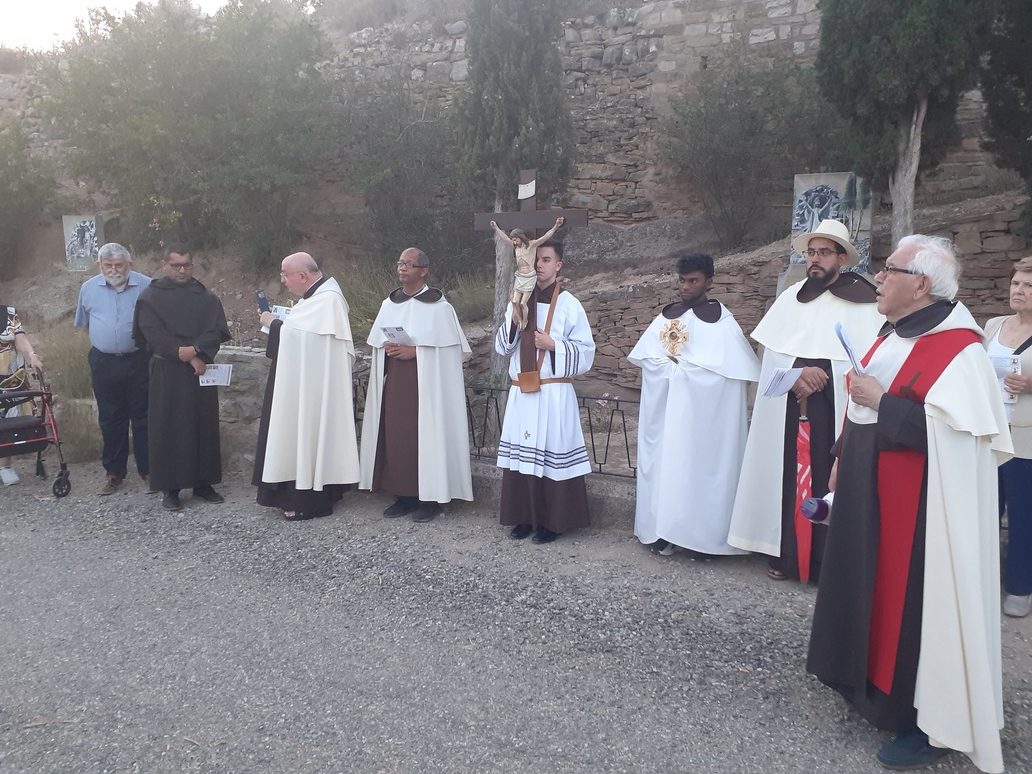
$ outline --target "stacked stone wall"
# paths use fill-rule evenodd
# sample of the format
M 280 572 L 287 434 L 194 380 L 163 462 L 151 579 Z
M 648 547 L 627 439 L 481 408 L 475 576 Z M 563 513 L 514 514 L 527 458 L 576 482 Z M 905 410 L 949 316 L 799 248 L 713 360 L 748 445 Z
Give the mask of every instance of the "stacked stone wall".
M 1028 198 L 1011 194 L 985 197 L 963 211 L 954 205 L 920 210 L 917 230 L 953 240 L 963 265 L 958 299 L 968 305 L 979 324 L 996 315 L 1009 314 L 1008 289 L 1014 261 L 1032 252 L 1032 243 L 1023 214 Z M 597 352 L 590 378 L 594 382 L 630 389 L 640 389 L 640 371 L 625 359 L 643 331 L 664 306 L 675 299 L 673 274 L 669 270 L 634 280 L 635 270 L 627 270 L 605 290 L 593 290 L 597 278 L 571 283 L 570 289 L 581 298 L 595 333 Z M 723 257 L 716 262 L 716 277 L 711 295 L 731 309 L 747 335 L 752 331 L 775 296 L 779 275 L 787 268 L 788 238 L 755 251 Z M 882 261 L 889 253 L 889 238 L 883 227 L 875 236 L 874 257 Z

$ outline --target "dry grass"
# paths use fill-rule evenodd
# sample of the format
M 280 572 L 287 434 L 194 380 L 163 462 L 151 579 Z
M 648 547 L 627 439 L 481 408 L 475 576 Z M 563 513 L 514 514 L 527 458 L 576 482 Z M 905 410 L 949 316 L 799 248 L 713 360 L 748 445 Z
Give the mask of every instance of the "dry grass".
M 52 384 L 55 395 L 60 399 L 92 398 L 91 376 L 87 356 L 90 345 L 88 336 L 83 330 L 73 328 L 66 323 L 50 327 L 46 332 L 31 334 L 34 347 L 43 359 L 47 380 Z
M 464 273 L 451 278 L 447 284 L 446 296 L 454 307 L 461 322 L 475 322 L 491 318 L 493 311 L 494 296 L 493 275 L 489 278 L 484 274 Z
M 94 461 L 100 459 L 101 449 L 101 436 L 94 407 L 92 402 L 74 400 L 60 402 L 57 412 L 57 420 L 62 449 L 66 461 L 72 463 Z M 57 473 L 57 453 L 49 452 L 48 456 L 47 473 L 52 476 Z

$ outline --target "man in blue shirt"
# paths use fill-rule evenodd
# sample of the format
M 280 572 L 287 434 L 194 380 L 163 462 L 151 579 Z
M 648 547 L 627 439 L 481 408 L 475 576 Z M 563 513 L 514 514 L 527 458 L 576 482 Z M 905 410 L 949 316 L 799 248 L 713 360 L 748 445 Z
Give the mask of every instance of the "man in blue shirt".
M 147 424 L 148 410 L 148 353 L 138 348 L 133 340 L 132 327 L 136 302 L 141 292 L 152 280 L 147 276 L 131 270 L 132 259 L 128 250 L 119 243 L 107 243 L 98 252 L 99 275 L 88 280 L 81 286 L 74 321 L 75 327 L 88 327 L 91 346 L 88 356 L 103 442 L 102 461 L 107 478 L 97 494 L 110 495 L 120 487 L 127 473 L 130 423 L 132 427 L 133 451 L 138 472 L 144 481 L 148 482 L 149 469 Z

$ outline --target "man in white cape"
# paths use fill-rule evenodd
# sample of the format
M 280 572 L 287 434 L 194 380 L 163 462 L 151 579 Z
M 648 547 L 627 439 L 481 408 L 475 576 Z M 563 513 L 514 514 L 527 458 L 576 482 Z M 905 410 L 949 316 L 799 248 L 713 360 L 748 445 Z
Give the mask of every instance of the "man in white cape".
M 983 333 L 964 305 L 952 302 L 958 288 L 959 266 L 948 240 L 918 235 L 904 238 L 878 275 L 878 307 L 889 321 L 861 363 L 864 374 L 850 373 L 847 416 L 841 440 L 823 575 L 817 592 L 807 670 L 838 691 L 874 726 L 897 734 L 878 751 L 877 760 L 893 770 L 930 766 L 950 749 L 962 751 L 984 772 L 1003 772 L 999 730 L 1003 724 L 1000 628 L 1000 583 L 997 467 L 1014 451 L 994 369 L 983 347 Z
M 348 305 L 336 280 L 323 275 L 316 261 L 308 253 L 294 253 L 281 262 L 281 279 L 288 290 L 301 298 L 284 321 L 268 311 L 260 313 L 260 322 L 270 330 L 266 355 L 272 359 L 261 420 L 252 483 L 258 487 L 257 503 L 280 509 L 287 520 L 302 520 L 329 515 L 349 485 L 357 482 L 359 472 L 357 440 L 354 417 L 352 375 L 354 352 Z
M 727 542 L 738 548 L 769 555 L 768 576 L 773 579 L 797 578 L 805 582 L 818 580 L 826 527 L 812 524 L 799 513 L 802 489 L 796 484 L 799 472 L 811 483 L 805 496 L 822 497 L 828 493 L 827 483 L 833 461 L 831 448 L 842 423 L 846 402 L 844 376 L 850 365 L 845 350 L 836 335 L 835 326 L 839 322 L 857 351 L 866 351 L 884 320 L 876 310 L 874 286 L 858 274 L 841 270 L 859 259 L 845 226 L 836 220 L 824 220 L 815 231 L 794 238 L 793 247 L 807 258 L 807 278 L 783 290 L 750 336 L 763 347 L 759 393 L 756 398 Z M 766 398 L 762 393 L 777 369 L 801 369 L 789 391 Z M 796 467 L 800 432 L 808 434 L 809 466 Z
M 440 511 L 440 505 L 454 499 L 473 500 L 463 362 L 471 351 L 456 314 L 440 290 L 426 286 L 431 263 L 424 252 L 416 248 L 406 248 L 397 260 L 397 274 L 402 285 L 383 301 L 366 342 L 373 348 L 362 430 L 360 487 L 392 495 L 397 499 L 383 513 L 388 519 L 409 515 L 415 522 L 430 522 Z
M 705 555 L 728 555 L 744 552 L 727 544 L 728 528 L 746 440 L 746 386 L 759 377 L 759 362 L 732 314 L 721 303 L 706 296 L 713 283 L 714 267 L 712 256 L 687 252 L 676 255 L 677 286 L 680 300 L 663 308 L 627 357 L 643 371 L 638 431 L 635 536 L 644 544 L 651 544 L 653 553 L 670 556 L 677 546 Z

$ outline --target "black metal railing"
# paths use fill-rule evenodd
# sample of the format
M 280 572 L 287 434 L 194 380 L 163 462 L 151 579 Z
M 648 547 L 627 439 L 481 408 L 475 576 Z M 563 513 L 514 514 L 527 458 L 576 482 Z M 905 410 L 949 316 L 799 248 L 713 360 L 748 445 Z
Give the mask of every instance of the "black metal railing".
M 582 428 L 595 472 L 605 475 L 634 478 L 636 470 L 636 425 L 639 402 L 604 393 L 602 396 L 578 396 Z M 495 461 L 509 388 L 473 385 L 467 388 L 467 409 L 471 439 L 471 456 L 475 459 Z M 630 426 L 626 413 L 631 408 Z
M 633 479 L 636 473 L 636 435 L 639 401 L 604 393 L 600 396 L 578 396 L 582 429 L 595 473 Z M 496 458 L 509 388 L 484 385 L 471 385 L 466 388 L 466 401 L 472 459 L 494 462 Z M 361 429 L 367 382 L 365 378 L 355 378 L 354 383 L 355 415 Z

